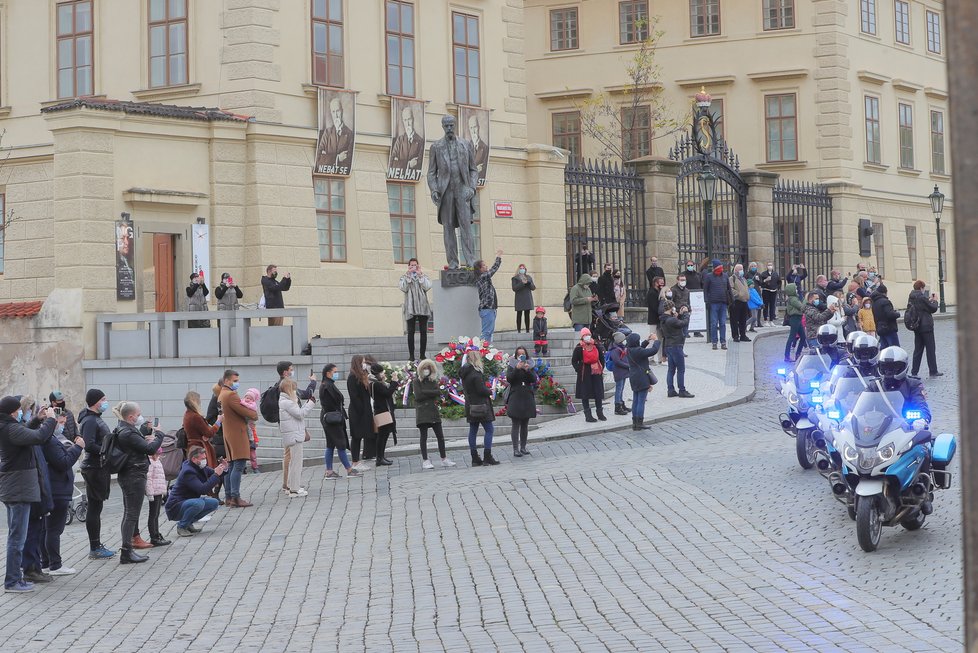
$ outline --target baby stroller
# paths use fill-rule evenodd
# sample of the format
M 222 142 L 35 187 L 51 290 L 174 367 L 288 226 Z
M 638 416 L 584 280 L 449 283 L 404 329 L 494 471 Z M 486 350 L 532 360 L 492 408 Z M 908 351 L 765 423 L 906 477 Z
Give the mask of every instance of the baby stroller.
M 614 302 L 598 306 L 593 309 L 592 322 L 590 329 L 593 336 L 601 345 L 606 351 L 611 346 L 613 334 L 619 330 L 626 329 L 624 321 L 617 313 L 620 307 L 618 303 Z
M 179 474 L 182 465 L 185 459 L 185 451 L 178 446 L 176 431 L 171 431 L 164 434 L 163 441 L 161 447 L 162 452 L 160 458 L 163 465 L 165 477 L 168 485 L 174 481 Z

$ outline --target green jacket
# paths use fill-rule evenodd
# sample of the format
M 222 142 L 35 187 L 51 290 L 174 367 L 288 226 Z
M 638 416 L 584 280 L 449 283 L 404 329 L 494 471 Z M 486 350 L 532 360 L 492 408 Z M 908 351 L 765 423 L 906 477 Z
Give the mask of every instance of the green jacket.
M 803 313 L 803 304 L 798 295 L 797 287 L 795 283 L 789 283 L 785 285 L 786 307 L 786 316 L 796 315 L 801 316 Z
M 571 287 L 569 292 L 571 307 L 570 315 L 573 324 L 579 324 L 590 325 L 592 317 L 592 310 L 591 299 L 592 293 L 590 288 L 591 278 L 588 274 L 582 274 L 579 279 L 578 283 Z

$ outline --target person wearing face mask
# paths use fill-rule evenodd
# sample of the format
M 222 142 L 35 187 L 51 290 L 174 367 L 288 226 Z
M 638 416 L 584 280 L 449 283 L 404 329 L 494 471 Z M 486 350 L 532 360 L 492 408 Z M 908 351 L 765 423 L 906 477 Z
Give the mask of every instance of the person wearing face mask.
M 619 308 L 615 313 L 617 315 L 624 315 L 624 310 L 627 294 L 627 290 L 623 279 L 621 270 L 615 270 L 613 274 L 613 291 L 615 304 L 617 304 Z
M 530 312 L 534 309 L 535 305 L 532 292 L 536 289 L 532 276 L 528 275 L 526 266 L 521 263 L 512 279 L 512 288 L 515 295 L 514 300 L 514 308 L 516 312 L 517 333 L 520 333 L 523 327 L 528 334 L 531 328 L 530 321 Z M 525 327 L 521 326 L 525 323 Z
M 143 416 L 140 406 L 136 402 L 122 401 L 111 410 L 119 421 L 114 433 L 116 447 L 127 454 L 126 460 L 118 474 L 117 479 L 123 498 L 124 512 L 121 527 L 122 545 L 120 551 L 120 564 L 132 564 L 146 562 L 149 557 L 134 553 L 133 540 L 145 495 L 149 465 L 149 455 L 158 451 L 162 444 L 163 432 L 155 429 Z
M 586 421 L 592 423 L 599 420 L 607 421 L 603 411 L 603 397 L 604 393 L 603 378 L 605 356 L 600 344 L 594 340 L 589 329 L 585 328 L 580 331 L 581 339 L 573 351 L 571 363 L 577 373 L 575 397 L 582 400 Z M 592 399 L 595 403 L 597 419 L 592 415 L 590 403 Z
M 49 406 L 55 410 L 57 414 L 65 417 L 63 437 L 67 442 L 73 441 L 78 434 L 77 422 L 74 413 L 66 407 L 66 402 L 65 398 L 60 390 L 54 390 L 49 395 Z
M 228 272 L 223 272 L 221 278 L 221 282 L 215 290 L 215 295 L 218 301 L 218 310 L 223 311 L 234 311 L 239 309 L 239 300 L 243 297 L 243 293 L 239 287 L 235 284 L 233 279 Z
M 717 349 L 720 344 L 723 350 L 727 350 L 726 337 L 726 326 L 728 307 L 731 301 L 730 287 L 727 279 L 724 275 L 723 264 L 717 259 L 712 259 L 712 273 L 704 278 L 703 282 L 704 300 L 707 305 L 709 321 L 708 320 L 709 336 L 713 351 Z
M 663 269 L 659 264 L 658 259 L 655 255 L 650 258 L 650 264 L 646 271 L 646 277 L 650 287 L 653 285 L 656 278 L 665 278 L 665 274 Z
M 81 473 L 84 479 L 88 506 L 88 514 L 85 522 L 90 548 L 89 558 L 95 560 L 107 559 L 116 555 L 102 544 L 100 536 L 101 530 L 101 514 L 104 503 L 110 497 L 110 473 L 101 466 L 101 451 L 103 440 L 112 432 L 101 416 L 111 408 L 102 390 L 92 388 L 87 391 L 85 401 L 87 407 L 78 413 L 78 430 L 85 443 L 85 456 L 81 465 Z
M 600 304 L 600 299 L 598 295 L 598 285 L 599 277 L 596 270 L 591 270 L 589 274 L 590 278 L 588 287 L 593 297 L 592 302 L 592 310 Z
M 892 302 L 888 297 L 888 288 L 880 282 L 871 296 L 873 314 L 876 327 L 876 334 L 879 340 L 881 349 L 892 346 L 900 347 L 898 331 L 898 321 L 902 314 L 894 308 Z
M 24 579 L 22 568 L 23 552 L 27 537 L 32 505 L 43 500 L 37 459 L 34 447 L 45 445 L 53 436 L 57 423 L 52 409 L 43 410 L 38 417 L 42 420 L 38 429 L 30 429 L 24 422 L 19 398 L 7 396 L 0 399 L 0 500 L 5 504 L 8 524 L 6 565 L 4 584 L 5 591 L 13 593 L 34 591 L 34 584 Z
M 198 312 L 204 312 L 208 311 L 208 302 L 207 298 L 209 291 L 205 283 L 202 275 L 198 273 L 192 273 L 190 276 L 190 283 L 186 289 L 187 301 L 187 311 Z M 187 322 L 189 328 L 206 328 L 210 326 L 209 320 L 191 320 Z
M 592 302 L 598 300 L 590 288 L 591 278 L 588 274 L 581 274 L 577 283 L 569 289 L 569 299 L 571 307 L 570 316 L 575 332 L 579 332 L 590 324 L 592 320 Z
M 435 434 L 442 467 L 450 467 L 456 464 L 447 458 L 441 417 L 438 405 L 438 401 L 441 396 L 440 381 L 435 361 L 426 359 L 419 364 L 416 377 L 412 383 L 412 391 L 414 395 L 416 414 L 416 422 L 420 435 L 420 446 L 423 469 L 430 469 L 434 467 L 428 456 L 428 433 L 429 429 Z
M 411 258 L 408 263 L 408 271 L 399 279 L 399 287 L 404 296 L 404 301 L 402 309 L 402 319 L 406 321 L 409 358 L 412 362 L 416 360 L 415 355 L 414 333 L 417 327 L 420 339 L 420 356 L 423 360 L 426 355 L 428 322 L 431 317 L 432 312 L 427 294 L 432 288 L 432 282 L 423 271 L 417 258 Z
M 738 263 L 734 267 L 733 272 L 728 279 L 731 301 L 729 309 L 732 338 L 734 342 L 752 342 L 747 335 L 747 320 L 749 312 L 748 304 L 750 297 L 749 290 L 743 265 Z
M 287 377 L 281 380 L 280 384 L 279 405 L 279 415 L 280 419 L 278 425 L 283 448 L 291 450 L 291 460 L 287 482 L 288 494 L 290 498 L 303 497 L 308 494 L 301 484 L 301 477 L 303 466 L 303 449 L 304 443 L 309 434 L 305 427 L 305 419 L 315 406 L 315 402 L 310 399 L 303 403 L 298 397 L 296 392 L 297 386 L 293 378 Z
M 525 347 L 519 346 L 515 351 L 506 370 L 506 379 L 509 386 L 506 395 L 507 416 L 511 419 L 512 424 L 511 433 L 511 440 L 513 448 L 513 456 L 517 458 L 531 454 L 527 448 L 529 420 L 536 417 L 535 387 L 537 382 L 537 377 L 533 369 L 533 364 Z
M 42 570 L 53 576 L 71 575 L 77 572 L 74 569 L 64 566 L 61 555 L 61 536 L 65 528 L 68 507 L 73 497 L 75 477 L 73 467 L 84 451 L 84 440 L 75 432 L 69 430 L 69 413 L 62 408 L 61 415 L 56 415 L 57 423 L 53 437 L 42 446 L 43 458 L 47 466 L 53 506 L 44 518 L 41 536 L 40 563 Z M 56 391 L 51 394 L 54 409 L 63 398 L 56 402 L 55 397 L 60 397 L 61 393 Z
M 276 265 L 271 264 L 266 267 L 266 275 L 261 278 L 263 292 L 264 308 L 269 309 L 285 309 L 282 293 L 288 291 L 291 286 L 291 273 L 286 273 L 281 281 L 278 281 L 278 271 Z M 284 318 L 280 317 L 269 317 L 268 322 L 269 326 L 282 326 Z
M 861 331 L 876 338 L 876 326 L 874 317 L 872 299 L 866 298 L 861 300 L 861 307 L 857 314 L 857 323 L 860 331 Z
M 367 444 L 375 439 L 373 423 L 373 408 L 370 394 L 369 365 L 373 362 L 371 358 L 357 354 L 352 356 L 347 381 L 347 395 L 350 401 L 349 412 L 349 432 L 353 467 L 362 473 L 370 468 L 365 462 L 371 457 L 367 454 L 373 450 L 373 445 Z M 363 451 L 364 459 L 361 463 L 361 443 L 363 443 Z
M 243 406 L 237 391 L 240 385 L 238 372 L 228 368 L 222 378 L 222 389 L 219 399 L 222 411 L 222 428 L 227 455 L 231 461 L 225 484 L 226 506 L 231 507 L 249 507 L 254 504 L 240 498 L 241 478 L 245 465 L 250 459 L 250 449 L 247 425 L 247 420 L 257 420 L 258 416 L 257 412 Z
M 813 291 L 807 294 L 807 301 L 803 310 L 804 320 L 805 336 L 808 343 L 814 345 L 817 341 L 818 328 L 827 323 L 836 314 L 836 309 L 828 309 L 822 301 L 820 296 L 817 292 Z
M 200 530 L 192 524 L 218 509 L 218 500 L 209 495 L 220 482 L 226 471 L 226 463 L 223 462 L 213 469 L 208 466 L 206 452 L 200 447 L 190 447 L 188 459 L 182 465 L 176 480 L 170 488 L 164 509 L 169 520 L 177 522 L 177 534 L 181 537 L 191 537 Z
M 322 384 L 319 391 L 319 396 L 321 408 L 320 421 L 323 427 L 326 441 L 326 449 L 324 457 L 326 471 L 324 475 L 325 479 L 331 480 L 340 478 L 339 474 L 333 470 L 333 462 L 334 450 L 338 455 L 339 459 L 349 477 L 359 476 L 360 472 L 352 467 L 347 454 L 349 447 L 347 428 L 347 422 L 348 416 L 345 407 L 345 399 L 336 384 L 342 375 L 335 364 L 329 363 L 322 368 Z
M 599 305 L 615 304 L 614 285 L 614 272 L 612 263 L 606 263 L 602 273 L 597 282 L 598 286 L 598 293 L 597 291 Z
M 759 287 L 764 305 L 762 313 L 762 318 L 770 323 L 774 323 L 777 315 L 776 302 L 778 293 L 781 289 L 781 276 L 776 272 L 773 263 L 766 263 L 766 269 L 760 273 L 759 278 L 760 280 Z
M 25 581 L 35 583 L 46 583 L 52 580 L 50 575 L 42 571 L 42 555 L 44 526 L 45 518 L 54 508 L 49 471 L 41 445 L 34 445 L 33 451 L 38 473 L 41 495 L 40 501 L 31 504 L 26 540 L 23 547 L 23 576 Z M 46 406 L 39 410 L 32 396 L 26 395 L 21 398 L 21 407 L 22 423 L 31 429 L 39 428 L 43 420 L 40 416 L 40 411 L 46 410 Z
M 679 274 L 676 282 L 671 288 L 672 295 L 671 299 L 679 311 L 684 307 L 688 310 L 687 311 L 691 310 L 690 297 L 690 293 L 686 274 Z M 687 324 L 684 330 L 684 336 L 689 338 L 688 319 Z
M 805 264 L 797 263 L 791 267 L 791 271 L 786 275 L 785 279 L 787 283 L 795 283 L 799 293 L 804 292 L 804 281 L 809 276 Z
M 685 384 L 685 357 L 684 346 L 686 338 L 685 333 L 688 327 L 689 313 L 688 308 L 678 308 L 673 302 L 669 301 L 664 305 L 663 322 L 663 333 L 662 348 L 666 350 L 668 360 L 667 379 L 668 397 L 694 398 L 692 394 L 687 391 Z M 678 393 L 675 387 L 679 388 Z
M 647 306 L 648 314 L 646 323 L 658 329 L 660 318 L 660 309 L 663 298 L 663 291 L 665 287 L 665 281 L 663 277 L 658 277 L 653 280 L 647 295 Z
M 368 379 L 371 383 L 370 390 L 373 407 L 374 422 L 376 430 L 376 467 L 389 466 L 394 463 L 385 456 L 388 440 L 392 438 L 395 445 L 397 444 L 397 438 L 395 409 L 393 397 L 398 388 L 397 381 L 388 380 L 384 367 L 379 363 L 372 363 Z M 381 417 L 385 413 L 389 413 L 389 421 L 378 425 L 378 417 L 383 421 L 388 419 Z
M 914 347 L 911 376 L 918 377 L 922 358 L 926 351 L 930 378 L 944 376 L 938 369 L 936 354 L 936 345 L 934 337 L 934 321 L 933 314 L 939 310 L 939 304 L 937 296 L 928 289 L 925 280 L 916 280 L 913 285 L 913 289 L 908 298 L 908 307 L 915 311 L 918 317 L 916 328 L 912 329 L 914 336 Z

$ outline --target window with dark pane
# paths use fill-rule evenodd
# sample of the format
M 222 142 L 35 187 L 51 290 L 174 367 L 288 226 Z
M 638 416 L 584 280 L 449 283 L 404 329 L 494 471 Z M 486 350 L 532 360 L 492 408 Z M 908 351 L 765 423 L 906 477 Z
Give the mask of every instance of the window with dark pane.
M 690 32 L 691 36 L 696 37 L 718 35 L 720 34 L 720 0 L 689 0 L 690 8 Z
M 316 212 L 320 254 L 320 260 L 326 262 L 343 262 L 347 260 L 345 189 L 345 180 L 328 178 L 314 178 L 314 197 Z
M 149 0 L 149 85 L 154 88 L 188 84 L 188 21 L 186 0 Z
M 899 122 L 900 162 L 900 167 L 907 169 L 914 169 L 914 146 L 913 123 L 913 110 L 911 105 L 902 103 L 898 104 Z
M 392 238 L 393 255 L 395 263 L 406 263 L 412 258 L 417 256 L 417 239 L 415 193 L 415 184 L 388 183 L 388 196 Z
M 940 54 L 942 51 L 942 44 L 941 23 L 940 14 L 930 11 L 926 11 L 927 33 L 927 48 L 930 53 Z
M 868 163 L 881 164 L 882 160 L 881 155 L 880 107 L 879 98 L 871 96 L 865 96 L 865 103 L 866 152 L 866 159 Z
M 930 111 L 932 158 L 932 173 L 946 174 L 945 150 L 944 115 L 943 111 L 935 111 Z
M 481 104 L 480 42 L 478 17 L 453 11 L 452 18 L 453 58 L 454 78 L 454 101 L 458 104 L 477 106 Z
M 796 98 L 795 94 L 765 95 L 765 113 L 767 162 L 796 161 L 798 157 L 797 150 L 797 127 Z
M 899 43 L 907 45 L 911 44 L 910 23 L 910 3 L 906 0 L 895 0 L 894 8 L 895 22 L 895 40 Z
M 551 51 L 578 49 L 578 8 L 569 8 L 554 9 L 550 11 Z
M 342 88 L 344 84 L 344 56 L 342 0 L 312 0 L 311 6 L 312 14 L 312 80 L 314 84 Z
M 58 3 L 56 7 L 57 35 L 56 39 L 57 83 L 58 98 L 66 98 L 88 96 L 94 94 L 93 85 L 94 68 L 93 57 L 93 38 L 94 30 L 92 6 L 91 0 L 78 0 L 74 1 Z
M 416 96 L 415 73 L 415 46 L 414 7 L 412 3 L 399 0 L 386 0 L 386 58 L 387 92 L 391 95 L 412 97 Z
M 795 15 L 794 0 L 763 0 L 764 30 L 770 30 L 789 29 L 795 27 Z
M 642 42 L 649 37 L 649 4 L 647 0 L 630 0 L 623 2 L 619 2 L 619 31 L 621 44 L 629 44 Z
M 582 141 L 581 118 L 579 111 L 554 113 L 552 117 L 552 145 L 570 151 L 572 157 L 580 157 L 582 152 Z
M 625 108 L 621 110 L 622 138 L 622 150 L 626 160 L 651 155 L 651 138 L 652 134 L 651 121 L 651 112 L 649 106 L 638 106 L 640 107 Z

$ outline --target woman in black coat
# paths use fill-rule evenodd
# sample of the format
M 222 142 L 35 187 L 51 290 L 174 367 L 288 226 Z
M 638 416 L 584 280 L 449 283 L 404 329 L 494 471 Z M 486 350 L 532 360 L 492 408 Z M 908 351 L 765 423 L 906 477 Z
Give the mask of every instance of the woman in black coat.
M 908 306 L 912 306 L 920 320 L 917 328 L 913 330 L 914 336 L 914 348 L 911 373 L 914 377 L 918 376 L 922 358 L 926 351 L 928 368 L 930 377 L 944 376 L 938 370 L 934 332 L 934 321 L 933 314 L 937 312 L 939 305 L 936 295 L 927 292 L 926 283 L 921 280 L 916 280 L 913 286 L 914 290 L 910 294 L 908 300 Z
M 386 374 L 382 366 L 378 362 L 371 365 L 369 380 L 371 381 L 370 389 L 373 405 L 373 416 L 380 416 L 385 413 L 390 413 L 390 422 L 378 428 L 376 434 L 376 466 L 382 466 L 393 465 L 391 461 L 384 456 L 388 439 L 393 436 L 394 444 L 397 444 L 395 411 L 393 397 L 398 388 L 396 383 L 387 381 Z
M 603 378 L 604 352 L 599 343 L 594 340 L 589 329 L 585 328 L 580 331 L 581 340 L 573 351 L 571 363 L 577 374 L 575 397 L 582 400 L 587 422 L 607 421 L 603 411 L 603 397 L 604 393 Z M 595 402 L 597 419 L 592 416 L 590 405 L 592 398 Z
M 509 387 L 507 399 L 507 414 L 510 418 L 512 423 L 511 437 L 514 457 L 520 457 L 531 454 L 526 447 L 528 436 L 528 424 L 530 419 L 536 417 L 535 390 L 537 377 L 532 368 L 532 361 L 525 347 L 519 346 L 516 350 L 508 368 L 506 376 Z
M 349 432 L 353 466 L 359 471 L 366 471 L 367 467 L 365 463 L 361 465 L 361 442 L 365 443 L 363 449 L 364 461 L 369 460 L 368 453 L 372 453 L 373 445 L 367 443 L 372 443 L 375 437 L 373 429 L 373 408 L 369 390 L 370 384 L 368 377 L 370 364 L 364 356 L 357 354 L 352 357 L 347 380 L 348 397 L 350 402 L 349 411 Z
M 74 476 L 73 467 L 83 452 L 84 440 L 76 434 L 72 444 L 58 438 L 69 431 L 65 426 L 63 433 L 58 431 L 63 428 L 60 424 L 55 431 L 55 435 L 43 445 L 43 456 L 47 464 L 54 507 L 44 518 L 43 540 L 41 550 L 41 563 L 43 568 L 48 568 L 51 575 L 69 575 L 76 572 L 72 569 L 63 567 L 62 563 L 60 542 L 66 523 L 68 507 L 73 497 L 74 485 Z
M 659 308 L 661 291 L 665 284 L 664 278 L 660 277 L 655 277 L 647 293 L 647 304 L 648 316 L 647 323 L 658 327 L 660 319 L 660 313 Z
M 334 450 L 337 451 L 340 461 L 346 470 L 348 476 L 359 476 L 360 472 L 352 468 L 345 450 L 349 449 L 346 421 L 348 417 L 345 407 L 345 398 L 336 386 L 336 381 L 341 376 L 335 364 L 328 364 L 323 367 L 322 374 L 322 383 L 319 394 L 321 409 L 320 421 L 323 427 L 326 441 L 325 462 L 326 469 L 324 478 L 329 479 L 339 478 L 339 474 L 333 471 L 333 460 Z
M 430 359 L 425 359 L 420 362 L 417 369 L 417 376 L 412 383 L 412 390 L 415 401 L 416 424 L 419 430 L 423 469 L 432 469 L 433 465 L 428 457 L 427 440 L 429 428 L 434 432 L 437 441 L 442 467 L 449 467 L 456 464 L 447 458 L 442 422 L 438 402 L 442 395 L 436 362 Z
M 133 539 L 145 495 L 147 475 L 149 464 L 148 456 L 158 451 L 162 444 L 163 432 L 152 428 L 142 417 L 138 403 L 125 401 L 113 408 L 113 413 L 120 419 L 116 431 L 116 447 L 128 454 L 127 460 L 118 474 L 118 483 L 123 493 L 124 513 L 121 527 L 122 543 L 120 554 L 120 564 L 138 563 L 147 561 L 148 557 L 134 553 L 132 546 Z
M 491 452 L 494 429 L 494 414 L 491 396 L 491 391 L 487 386 L 487 380 L 483 371 L 483 359 L 479 351 L 468 351 L 460 373 L 466 403 L 465 408 L 466 419 L 469 423 L 468 441 L 472 460 L 472 466 L 491 465 L 497 465 L 498 461 L 493 457 Z M 480 458 L 477 449 L 476 440 L 480 423 L 484 430 L 484 458 Z M 479 411 L 480 415 L 473 415 L 473 408 L 477 406 L 475 410 Z

